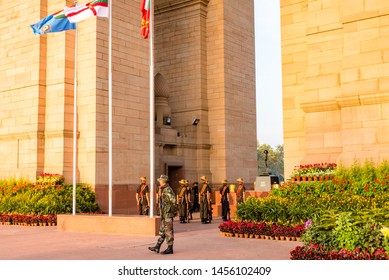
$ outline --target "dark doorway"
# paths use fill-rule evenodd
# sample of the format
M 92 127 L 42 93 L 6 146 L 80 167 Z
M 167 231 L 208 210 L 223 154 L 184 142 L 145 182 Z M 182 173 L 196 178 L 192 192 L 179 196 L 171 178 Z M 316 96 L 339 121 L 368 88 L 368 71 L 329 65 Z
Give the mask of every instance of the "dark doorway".
M 172 188 L 176 194 L 177 188 L 180 186 L 178 182 L 182 179 L 186 179 L 184 177 L 184 168 L 181 166 L 169 166 L 167 167 L 168 171 L 169 183 Z

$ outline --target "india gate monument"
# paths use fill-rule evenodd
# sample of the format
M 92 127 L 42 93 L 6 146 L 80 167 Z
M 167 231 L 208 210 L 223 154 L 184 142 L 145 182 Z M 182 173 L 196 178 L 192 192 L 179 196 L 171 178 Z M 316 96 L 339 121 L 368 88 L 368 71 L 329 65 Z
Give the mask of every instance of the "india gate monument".
M 257 175 L 257 161 L 254 26 L 254 0 L 154 0 L 154 97 L 155 179 L 161 174 L 168 174 L 173 189 L 183 177 L 193 183 L 205 175 L 214 187 L 226 179 L 233 184 L 241 176 L 251 188 Z M 54 0 L 40 0 L 22 1 L 0 1 L 1 16 L 0 23 L 0 177 L 22 177 L 34 180 L 40 173 L 58 173 L 64 176 L 67 183 L 72 183 L 73 154 L 74 94 L 77 88 L 77 144 L 76 171 L 77 182 L 90 183 L 97 195 L 97 201 L 104 212 L 108 208 L 108 194 L 108 18 L 93 17 L 77 24 L 77 29 L 35 36 L 29 25 L 67 6 L 72 6 L 74 1 Z M 333 158 L 341 154 L 347 157 L 355 147 L 370 147 L 376 155 L 384 148 L 388 151 L 388 128 L 384 126 L 389 116 L 382 102 L 386 100 L 388 79 L 381 76 L 387 71 L 385 46 L 379 44 L 379 36 L 384 36 L 385 23 L 389 22 L 381 12 L 388 11 L 389 3 L 368 11 L 365 19 L 362 11 L 345 9 L 348 13 L 344 19 L 341 14 L 341 3 L 350 1 L 339 1 L 337 18 L 331 16 L 332 22 L 314 21 L 309 15 L 310 8 L 321 13 L 318 7 L 306 7 L 310 1 L 281 1 L 287 3 L 296 2 L 297 11 L 284 4 L 283 11 L 290 10 L 291 16 L 300 13 L 309 20 L 295 24 L 284 18 L 283 29 L 297 29 L 284 38 L 285 58 L 298 65 L 291 65 L 285 78 L 286 123 L 301 122 L 292 132 L 286 124 L 286 146 L 295 155 L 287 159 L 289 163 L 304 155 L 314 155 L 311 139 L 324 138 L 322 155 L 327 154 Z M 113 0 L 112 5 L 112 109 L 113 213 L 129 214 L 130 202 L 134 206 L 136 188 L 141 176 L 150 177 L 150 59 L 149 40 L 140 35 L 140 0 Z M 325 43 L 330 61 L 324 61 L 326 56 L 319 55 L 319 43 Z M 363 135 L 356 138 L 358 129 L 354 124 L 362 119 Z M 326 117 L 325 125 L 314 126 L 315 121 Z M 374 41 L 369 50 L 363 41 L 368 39 Z M 347 118 L 349 127 L 342 127 L 342 116 Z M 345 61 L 342 57 L 343 52 L 351 56 Z M 340 147 L 348 143 L 346 151 Z M 301 123 L 305 115 L 305 127 Z M 359 65 L 354 57 L 361 59 Z M 295 49 L 291 44 L 300 44 Z
M 361 164 L 366 160 L 378 163 L 389 158 L 389 1 L 383 0 L 281 0 L 282 65 L 283 85 L 283 102 L 285 169 L 285 174 L 289 175 L 295 166 L 300 164 L 330 162 L 350 165 L 357 159 Z

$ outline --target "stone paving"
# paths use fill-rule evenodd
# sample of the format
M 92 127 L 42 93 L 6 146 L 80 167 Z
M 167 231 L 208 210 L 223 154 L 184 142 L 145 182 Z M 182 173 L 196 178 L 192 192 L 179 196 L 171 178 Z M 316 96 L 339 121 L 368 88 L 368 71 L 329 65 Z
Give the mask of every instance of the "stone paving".
M 284 241 L 238 238 L 221 236 L 218 227 L 221 222 L 221 218 L 215 218 L 211 224 L 202 224 L 197 217 L 188 224 L 181 224 L 175 219 L 174 226 L 175 234 L 174 255 L 163 255 L 149 251 L 147 247 L 155 244 L 158 237 L 132 236 L 91 233 L 69 232 L 56 230 L 56 227 L 32 227 L 0 225 L 0 260 L 290 260 L 289 252 L 302 243 L 293 241 Z M 167 247 L 165 242 L 160 249 L 163 250 Z

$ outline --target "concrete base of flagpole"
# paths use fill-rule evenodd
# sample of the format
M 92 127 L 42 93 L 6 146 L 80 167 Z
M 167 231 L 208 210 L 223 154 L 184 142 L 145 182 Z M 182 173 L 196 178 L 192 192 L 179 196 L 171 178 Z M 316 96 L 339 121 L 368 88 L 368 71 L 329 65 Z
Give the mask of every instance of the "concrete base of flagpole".
M 99 215 L 80 214 L 76 215 L 57 215 L 57 230 L 62 231 L 85 232 L 116 234 L 129 235 L 152 236 L 157 236 L 159 231 L 160 223 L 160 217 L 139 216 L 117 215 L 113 216 L 103 215 Z

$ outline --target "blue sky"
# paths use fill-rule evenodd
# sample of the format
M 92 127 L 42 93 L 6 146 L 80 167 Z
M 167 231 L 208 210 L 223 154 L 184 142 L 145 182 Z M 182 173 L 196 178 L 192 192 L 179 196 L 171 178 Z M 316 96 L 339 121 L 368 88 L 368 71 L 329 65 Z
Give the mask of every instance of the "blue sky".
M 282 105 L 282 90 L 281 67 L 280 19 L 280 10 L 279 1 L 273 0 L 254 0 L 255 10 L 255 29 L 256 73 L 257 114 L 257 138 L 260 144 L 268 144 L 274 147 L 283 143 Z

